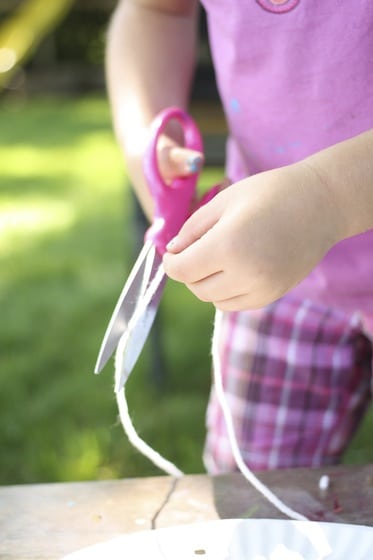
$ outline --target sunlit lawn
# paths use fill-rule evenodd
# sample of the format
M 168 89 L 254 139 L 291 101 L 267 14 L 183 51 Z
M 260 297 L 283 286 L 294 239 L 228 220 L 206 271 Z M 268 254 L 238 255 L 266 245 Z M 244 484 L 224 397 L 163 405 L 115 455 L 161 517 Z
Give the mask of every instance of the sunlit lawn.
M 132 200 L 125 183 L 122 159 L 112 134 L 108 106 L 105 99 L 88 98 L 79 100 L 39 100 L 26 103 L 3 101 L 0 110 L 0 341 L 1 348 L 0 398 L 0 484 L 42 481 L 73 480 L 159 474 L 158 470 L 129 445 L 117 420 L 117 409 L 113 392 L 113 361 L 99 377 L 92 373 L 104 329 L 135 256 L 135 240 Z M 205 409 L 210 385 L 210 341 L 213 313 L 211 306 L 196 301 L 183 287 L 168 282 L 161 307 L 159 328 L 164 362 L 160 384 L 155 382 L 151 366 L 152 355 L 148 345 L 128 383 L 128 397 L 133 421 L 142 437 L 186 472 L 201 472 Z M 373 420 L 369 417 L 348 456 L 347 461 L 373 460 L 370 434 Z M 202 183 L 207 187 L 221 178 L 220 169 L 210 169 L 203 174 Z
M 4 103 L 1 108 L 0 149 L 0 298 L 1 375 L 0 380 L 0 483 L 130 476 L 160 472 L 130 447 L 117 420 L 117 410 L 113 392 L 113 361 L 100 376 L 93 376 L 93 368 L 105 326 L 135 256 L 135 239 L 132 214 L 132 200 L 125 185 L 122 159 L 112 135 L 108 108 L 105 99 L 88 99 L 77 101 L 39 101 L 24 105 Z M 202 471 L 201 455 L 204 429 L 204 412 L 210 381 L 209 342 L 213 309 L 196 301 L 182 287 L 168 283 L 160 312 L 160 325 L 165 367 L 162 376 L 163 388 L 159 390 L 151 371 L 149 349 L 145 352 L 128 383 L 128 398 L 135 425 L 144 438 L 189 472 Z

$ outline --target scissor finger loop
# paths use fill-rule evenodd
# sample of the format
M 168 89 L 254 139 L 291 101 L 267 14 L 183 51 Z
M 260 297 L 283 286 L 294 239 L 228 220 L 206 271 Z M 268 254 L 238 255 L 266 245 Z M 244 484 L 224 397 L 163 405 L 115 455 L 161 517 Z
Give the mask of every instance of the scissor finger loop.
M 197 185 L 198 173 L 186 176 L 175 177 L 169 185 L 165 182 L 160 173 L 158 162 L 158 140 L 170 121 L 176 119 L 181 125 L 184 136 L 184 146 L 191 149 L 202 152 L 203 148 L 202 137 L 196 125 L 191 117 L 181 109 L 174 107 L 163 111 L 156 118 L 151 127 L 150 141 L 144 159 L 144 173 L 154 201 L 154 211 L 153 224 L 146 234 L 146 239 L 152 239 L 160 254 L 164 254 L 167 243 L 176 235 L 188 216 L 192 205 Z

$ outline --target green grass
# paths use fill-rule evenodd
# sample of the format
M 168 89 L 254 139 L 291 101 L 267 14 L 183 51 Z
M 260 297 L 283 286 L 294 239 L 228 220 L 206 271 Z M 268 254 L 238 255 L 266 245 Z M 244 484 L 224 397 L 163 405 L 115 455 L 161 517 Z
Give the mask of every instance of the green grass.
M 126 183 L 121 155 L 112 134 L 108 105 L 105 99 L 87 98 L 78 100 L 36 100 L 24 103 L 4 100 L 0 106 L 0 409 L 0 484 L 93 479 L 160 474 L 156 468 L 130 446 L 117 419 L 117 408 L 113 392 L 113 361 L 99 377 L 92 374 L 104 330 L 116 300 L 135 257 L 132 199 Z M 210 383 L 210 342 L 213 314 L 211 306 L 199 302 L 182 286 L 169 282 L 161 304 L 159 330 L 164 352 L 164 368 L 161 387 L 154 382 L 149 342 L 128 383 L 128 399 L 133 421 L 142 437 L 187 473 L 203 472 L 201 456 L 204 437 L 204 418 Z M 373 420 L 370 414 L 346 459 L 351 462 L 373 460 L 370 437 Z M 210 169 L 203 174 L 202 183 L 206 188 L 221 177 L 220 169 Z
M 1 107 L 0 149 L 0 310 L 1 371 L 0 384 L 0 483 L 87 479 L 155 474 L 160 472 L 129 446 L 117 419 L 117 408 L 113 392 L 113 361 L 99 377 L 92 374 L 104 330 L 123 283 L 134 261 L 136 249 L 131 197 L 125 181 L 122 158 L 112 134 L 108 105 L 104 99 L 73 100 L 43 100 L 20 104 L 4 102 Z M 154 380 L 150 362 L 152 354 L 147 347 L 128 383 L 128 399 L 135 426 L 146 440 L 189 473 L 202 471 L 201 453 L 204 435 L 204 414 L 209 387 L 210 371 L 209 345 L 213 309 L 198 302 L 181 286 L 168 282 L 160 310 L 160 335 L 165 356 L 161 390 Z M 205 176 L 204 182 L 214 181 L 220 174 L 218 169 Z

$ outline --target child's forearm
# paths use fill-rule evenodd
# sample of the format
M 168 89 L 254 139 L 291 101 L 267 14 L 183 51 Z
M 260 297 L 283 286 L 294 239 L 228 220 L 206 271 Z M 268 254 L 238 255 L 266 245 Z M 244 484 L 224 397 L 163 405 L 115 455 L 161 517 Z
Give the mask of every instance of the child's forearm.
M 127 169 L 144 209 L 151 215 L 151 200 L 142 176 L 140 162 L 148 125 L 159 110 L 170 105 L 186 106 L 194 66 L 196 34 L 196 2 L 188 0 L 122 0 L 114 13 L 108 33 L 106 59 L 107 84 L 112 111 L 115 131 L 127 160 Z
M 336 213 L 336 223 L 340 230 L 336 235 L 340 240 L 363 232 L 373 228 L 373 129 L 364 133 L 319 152 L 304 160 L 305 164 L 309 165 L 315 173 L 322 186 L 328 189 L 333 209 Z

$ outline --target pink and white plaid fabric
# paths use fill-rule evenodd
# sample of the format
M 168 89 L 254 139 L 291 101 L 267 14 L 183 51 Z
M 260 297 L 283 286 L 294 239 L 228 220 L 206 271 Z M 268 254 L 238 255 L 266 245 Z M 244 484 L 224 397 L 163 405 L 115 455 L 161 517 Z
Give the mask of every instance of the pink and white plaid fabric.
M 372 355 L 372 344 L 364 332 L 358 315 L 349 316 L 306 300 L 301 302 L 285 297 L 264 309 L 256 311 L 224 314 L 220 357 L 225 394 L 233 417 L 236 435 L 244 461 L 253 470 L 308 466 L 317 466 L 337 463 L 357 428 L 371 399 Z M 204 454 L 205 467 L 213 474 L 236 470 L 226 432 L 224 419 L 213 388 L 207 413 L 207 436 Z

